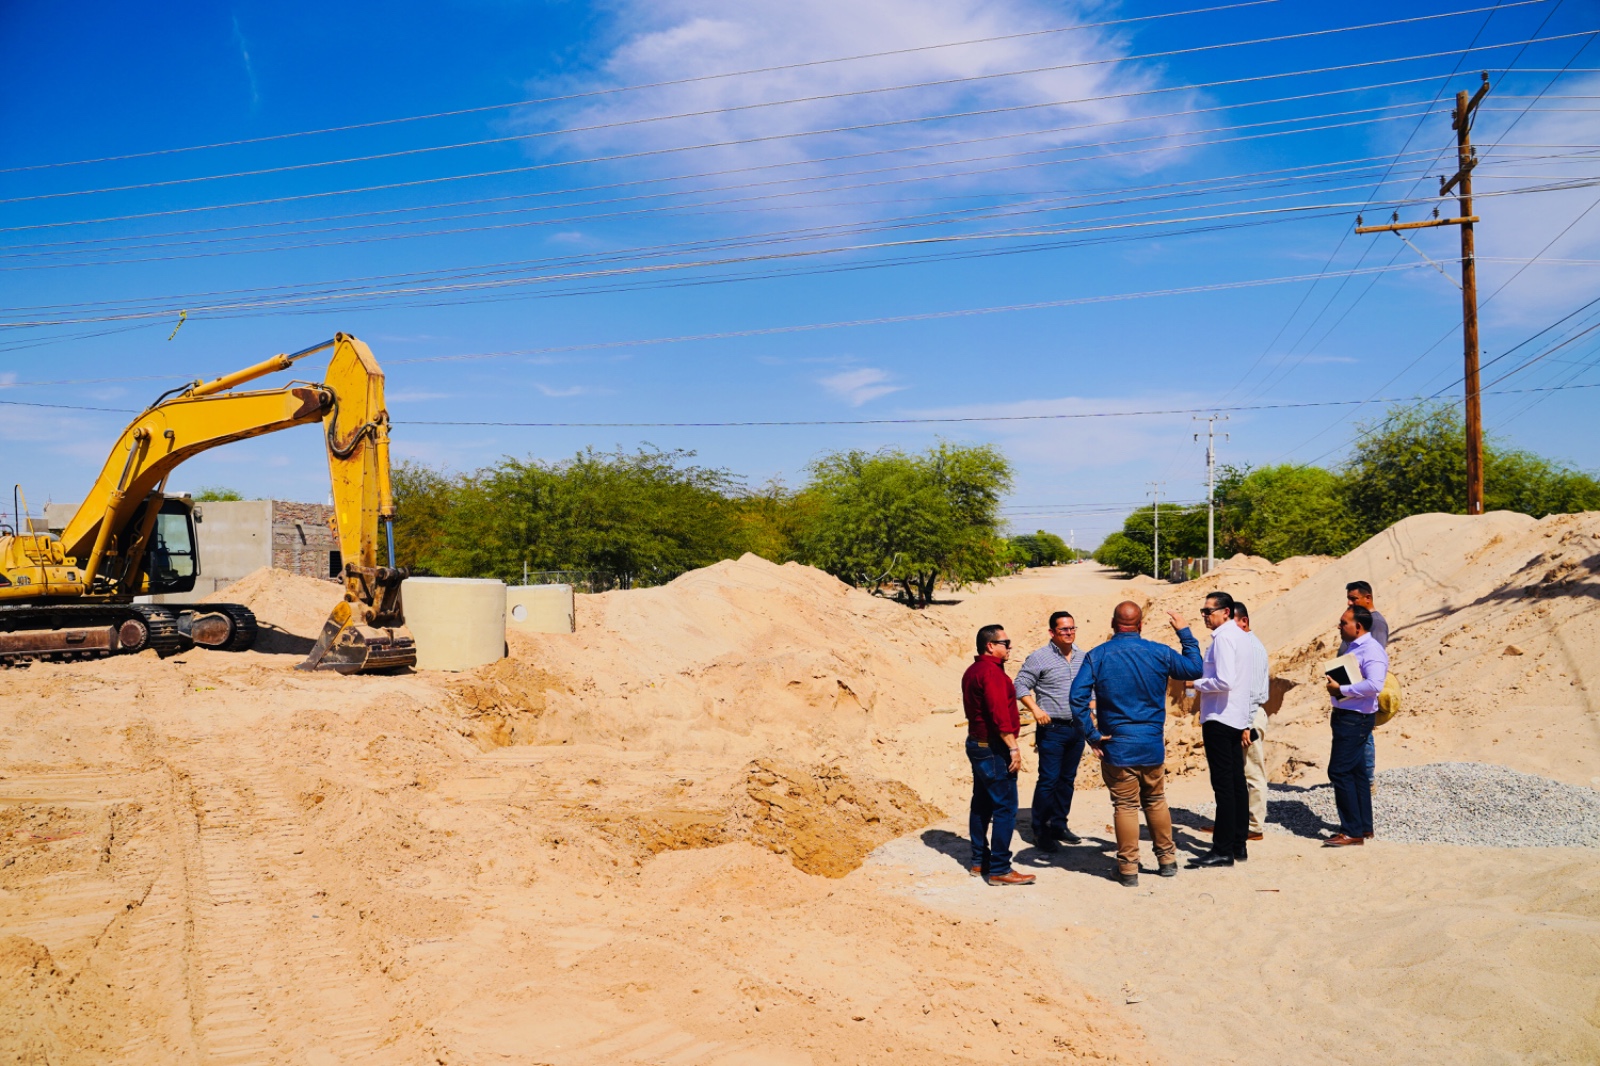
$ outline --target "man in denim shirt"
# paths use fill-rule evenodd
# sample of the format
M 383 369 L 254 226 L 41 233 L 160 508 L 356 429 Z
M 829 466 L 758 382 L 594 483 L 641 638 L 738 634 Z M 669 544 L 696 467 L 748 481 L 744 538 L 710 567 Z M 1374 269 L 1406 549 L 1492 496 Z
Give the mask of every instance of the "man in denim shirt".
M 1026 658 L 1014 682 L 1017 696 L 1036 722 L 1035 736 L 1039 758 L 1038 774 L 1032 801 L 1031 816 L 1035 846 L 1046 852 L 1057 851 L 1060 843 L 1079 844 L 1082 840 L 1067 828 L 1077 775 L 1085 744 L 1084 733 L 1074 717 L 1069 705 L 1071 685 L 1086 653 L 1075 647 L 1076 623 L 1069 611 L 1052 612 L 1048 622 L 1049 641 Z
M 1113 611 L 1113 637 L 1089 651 L 1074 680 L 1070 700 L 1072 713 L 1083 726 L 1089 745 L 1102 760 L 1102 776 L 1112 796 L 1118 852 L 1118 879 L 1123 886 L 1137 887 L 1139 866 L 1138 815 L 1142 806 L 1162 876 L 1175 876 L 1177 869 L 1170 814 L 1164 795 L 1166 693 L 1168 679 L 1195 680 L 1203 674 L 1203 661 L 1198 642 L 1181 615 L 1168 611 L 1171 624 L 1181 641 L 1181 652 L 1142 638 L 1142 608 L 1126 600 Z M 1090 695 L 1095 698 L 1097 708 L 1091 712 Z

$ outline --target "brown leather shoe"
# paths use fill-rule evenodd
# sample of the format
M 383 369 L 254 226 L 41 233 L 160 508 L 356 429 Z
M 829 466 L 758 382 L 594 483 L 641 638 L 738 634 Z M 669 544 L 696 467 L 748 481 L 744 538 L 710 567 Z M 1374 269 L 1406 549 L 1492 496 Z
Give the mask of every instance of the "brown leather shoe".
M 968 867 L 969 876 L 974 877 L 978 877 L 982 876 L 982 867 L 976 865 Z
M 1264 834 L 1259 832 L 1249 832 L 1247 835 L 1249 841 L 1259 841 L 1264 840 Z
M 994 886 L 1030 885 L 1035 883 L 1036 879 L 1035 875 L 1023 874 L 1014 870 L 1000 876 L 986 878 L 986 884 Z
M 1375 835 L 1373 832 L 1368 832 L 1363 835 L 1363 839 L 1373 839 Z
M 1355 846 L 1363 845 L 1365 841 L 1363 837 L 1352 837 L 1339 833 L 1327 839 L 1323 842 L 1323 847 L 1339 847 L 1357 845 Z

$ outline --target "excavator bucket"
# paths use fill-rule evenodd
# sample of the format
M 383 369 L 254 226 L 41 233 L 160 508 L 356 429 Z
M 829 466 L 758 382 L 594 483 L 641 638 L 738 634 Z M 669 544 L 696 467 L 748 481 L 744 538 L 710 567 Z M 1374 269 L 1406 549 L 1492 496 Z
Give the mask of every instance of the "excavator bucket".
M 347 598 L 336 605 L 308 656 L 296 669 L 304 671 L 332 670 L 344 675 L 388 671 L 415 666 L 416 658 L 414 640 L 404 624 L 400 598 L 400 583 L 407 574 L 403 569 L 375 568 L 365 574 L 352 567 L 361 595 L 355 599 Z

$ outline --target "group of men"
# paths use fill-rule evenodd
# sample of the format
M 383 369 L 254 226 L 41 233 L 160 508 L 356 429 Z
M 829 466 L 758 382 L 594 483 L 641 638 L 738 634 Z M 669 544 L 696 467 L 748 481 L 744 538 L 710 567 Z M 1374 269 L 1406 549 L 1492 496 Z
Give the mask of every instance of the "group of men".
M 1269 715 L 1270 678 L 1267 649 L 1251 631 L 1248 608 L 1224 592 L 1211 592 L 1200 611 L 1213 640 L 1204 655 L 1183 616 L 1167 612 L 1181 648 L 1142 638 L 1143 610 L 1128 600 L 1115 607 L 1111 638 L 1087 652 L 1077 648 L 1077 622 L 1067 610 L 1049 615 L 1047 643 L 1026 657 L 1013 683 L 1005 668 L 1013 646 L 1002 625 L 984 626 L 977 634 L 976 658 L 961 680 L 973 785 L 969 825 L 972 849 L 969 872 L 992 885 L 1027 885 L 1037 879 L 1012 867 L 1010 845 L 1018 813 L 1017 777 L 1021 764 L 1022 711 L 1033 719 L 1039 763 L 1031 816 L 1035 847 L 1049 853 L 1082 841 L 1068 826 L 1078 769 L 1086 746 L 1096 754 L 1113 806 L 1118 881 L 1136 887 L 1139 874 L 1139 813 L 1145 814 L 1161 877 L 1177 875 L 1177 854 L 1165 792 L 1165 725 L 1168 681 L 1191 682 L 1199 697 L 1199 717 L 1216 808 L 1210 850 L 1188 862 L 1190 868 L 1228 867 L 1248 859 L 1248 842 L 1262 839 L 1267 815 L 1267 772 L 1263 750 Z M 1373 836 L 1371 796 L 1375 759 L 1371 730 L 1387 671 L 1387 622 L 1373 609 L 1371 584 L 1358 580 L 1347 585 L 1348 608 L 1339 620 L 1340 654 L 1355 655 L 1363 677 L 1350 685 L 1328 680 L 1333 741 L 1328 771 L 1339 811 L 1340 831 L 1323 842 L 1330 847 L 1360 845 Z

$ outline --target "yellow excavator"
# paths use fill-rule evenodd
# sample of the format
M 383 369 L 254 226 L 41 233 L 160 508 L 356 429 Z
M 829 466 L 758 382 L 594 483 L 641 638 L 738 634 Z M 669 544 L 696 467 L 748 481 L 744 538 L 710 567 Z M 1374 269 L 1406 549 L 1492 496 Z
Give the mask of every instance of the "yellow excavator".
M 395 566 L 388 421 L 382 371 L 365 343 L 340 332 L 333 339 L 292 354 L 283 354 L 209 382 L 199 382 L 165 393 L 125 428 L 92 489 L 60 535 L 0 527 L 0 665 L 35 659 L 71 660 L 153 649 L 163 657 L 196 646 L 237 652 L 251 647 L 258 626 L 244 605 L 134 602 L 136 597 L 190 593 L 200 570 L 192 499 L 164 492 L 170 472 L 186 459 L 220 445 L 303 425 L 323 425 L 346 591 L 300 669 L 366 673 L 414 666 L 416 650 L 402 613 L 401 586 L 407 571 Z M 234 390 L 331 347 L 333 351 L 323 383 L 291 382 L 279 389 Z M 388 566 L 377 565 L 379 520 L 387 526 Z

